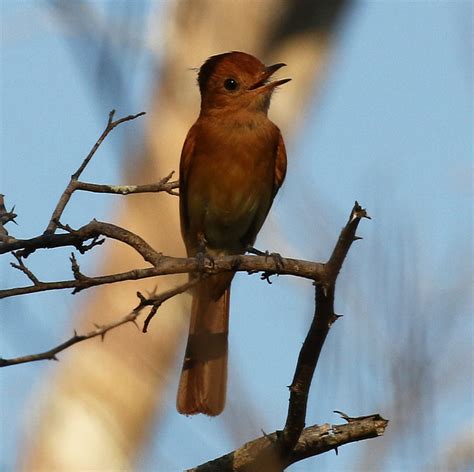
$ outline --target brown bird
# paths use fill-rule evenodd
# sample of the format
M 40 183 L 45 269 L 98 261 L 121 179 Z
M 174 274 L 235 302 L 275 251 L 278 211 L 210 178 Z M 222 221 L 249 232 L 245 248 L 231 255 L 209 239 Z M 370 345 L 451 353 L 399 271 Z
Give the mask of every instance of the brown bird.
M 201 96 L 201 109 L 198 119 L 188 132 L 182 151 L 180 165 L 180 208 L 181 230 L 188 256 L 204 255 L 215 256 L 245 253 L 248 247 L 254 244 L 257 235 L 265 220 L 275 196 L 285 177 L 287 163 L 285 147 L 279 128 L 266 116 L 274 88 L 292 79 L 269 81 L 270 77 L 285 64 L 280 63 L 267 67 L 252 55 L 234 51 L 210 57 L 199 70 L 198 80 Z M 230 286 L 234 273 L 222 273 L 203 280 L 196 288 L 193 294 L 190 328 L 177 399 L 177 410 L 188 415 L 199 413 L 215 416 L 223 411 L 226 396 Z

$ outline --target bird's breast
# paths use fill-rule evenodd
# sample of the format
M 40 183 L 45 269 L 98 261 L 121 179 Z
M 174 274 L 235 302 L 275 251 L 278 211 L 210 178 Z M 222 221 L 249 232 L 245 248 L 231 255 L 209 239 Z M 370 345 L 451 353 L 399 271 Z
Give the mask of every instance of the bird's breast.
M 249 128 L 233 130 L 222 135 L 218 133 L 211 139 L 206 142 L 202 149 L 198 149 L 195 156 L 197 173 L 203 172 L 207 175 L 207 179 L 197 178 L 198 183 L 207 180 L 207 185 L 198 192 L 206 194 L 209 205 L 215 207 L 221 212 L 223 217 L 228 214 L 230 216 L 237 211 L 250 211 L 252 206 L 256 205 L 258 200 L 270 192 L 273 185 L 275 152 L 276 144 L 267 139 L 265 135 Z
M 271 204 L 273 193 L 275 157 L 277 141 L 268 130 L 249 126 L 220 130 L 204 130 L 197 141 L 188 181 L 189 214 L 195 228 L 201 227 L 207 238 L 217 247 L 227 244 L 234 246 L 240 244 L 242 237 L 252 231 L 252 226 L 256 220 L 263 220 Z M 260 223 L 255 233 L 260 229 Z

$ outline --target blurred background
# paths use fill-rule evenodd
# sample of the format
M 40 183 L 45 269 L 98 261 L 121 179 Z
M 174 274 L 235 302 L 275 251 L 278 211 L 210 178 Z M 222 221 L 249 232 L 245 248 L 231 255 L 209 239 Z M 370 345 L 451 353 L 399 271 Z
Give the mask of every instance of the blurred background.
M 285 62 L 288 66 L 279 74 L 294 79 L 275 93 L 269 114 L 285 135 L 289 160 L 287 180 L 257 241 L 257 246 L 290 257 L 326 261 L 356 198 L 374 219 L 362 222 L 359 233 L 364 239 L 353 246 L 338 280 L 335 311 L 344 315 L 331 330 L 312 387 L 306 424 L 342 422 L 333 409 L 355 416 L 379 413 L 390 421 L 385 437 L 353 444 L 292 466 L 290 470 L 474 471 L 472 240 L 472 34 L 473 4 L 469 1 L 292 1 L 288 0 L 98 1 L 1 1 L 1 146 L 0 193 L 6 194 L 7 209 L 16 204 L 18 226 L 7 225 L 11 235 L 22 239 L 41 234 L 66 183 L 105 127 L 109 110 L 116 109 L 118 117 L 146 110 L 147 116 L 118 127 L 102 146 L 82 178 L 88 182 L 130 184 L 152 182 L 177 169 L 182 143 L 200 108 L 195 71 L 209 55 L 231 50 L 246 50 L 268 63 Z M 0 372 L 0 470 L 30 470 L 173 471 L 191 467 L 229 452 L 245 442 L 284 425 L 290 383 L 298 353 L 313 314 L 313 289 L 309 281 L 274 276 L 272 285 L 241 273 L 233 283 L 230 336 L 229 394 L 225 412 L 217 418 L 180 416 L 175 409 L 175 396 L 187 329 L 189 298 L 186 294 L 164 305 L 146 335 L 129 325 L 60 353 L 60 362 L 43 362 L 6 368 Z M 0 301 L 0 356 L 8 358 L 49 349 L 73 334 L 127 314 L 136 303 L 135 291 L 167 290 L 184 278 L 169 277 L 88 290 L 77 295 L 50 292 Z M 122 197 L 75 193 L 62 221 L 76 227 L 96 218 L 118 224 L 138 233 L 157 249 L 171 255 L 184 255 L 178 228 L 177 198 L 166 194 Z M 130 250 L 111 242 L 77 258 L 84 274 L 102 274 L 145 266 Z M 68 249 L 34 254 L 26 262 L 41 280 L 71 279 Z M 13 258 L 5 255 L 0 260 L 1 288 L 28 285 L 27 279 L 8 265 Z

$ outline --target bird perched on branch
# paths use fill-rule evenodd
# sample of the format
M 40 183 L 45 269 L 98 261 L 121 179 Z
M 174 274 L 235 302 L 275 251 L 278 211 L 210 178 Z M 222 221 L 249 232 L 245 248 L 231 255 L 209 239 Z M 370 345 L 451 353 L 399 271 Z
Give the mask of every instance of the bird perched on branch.
M 181 230 L 188 256 L 206 255 L 211 257 L 220 255 L 243 254 L 253 243 L 268 214 L 274 198 L 285 177 L 286 171 L 286 151 L 280 130 L 267 116 L 272 94 L 276 87 L 292 79 L 270 80 L 271 76 L 286 64 L 280 63 L 267 66 L 252 55 L 234 51 L 210 57 L 199 70 L 198 80 L 201 96 L 201 109 L 198 119 L 188 132 L 182 151 L 180 165 L 180 210 Z M 190 415 L 200 413 L 215 416 L 223 411 L 226 396 L 230 286 L 234 273 L 222 273 L 206 278 L 196 286 L 193 296 L 189 334 L 177 398 L 177 408 L 180 413 Z

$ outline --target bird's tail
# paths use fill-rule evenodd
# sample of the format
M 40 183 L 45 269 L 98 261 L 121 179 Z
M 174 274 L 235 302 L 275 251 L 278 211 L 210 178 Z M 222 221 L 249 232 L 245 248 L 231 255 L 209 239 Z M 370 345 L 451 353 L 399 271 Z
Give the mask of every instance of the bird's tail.
M 224 407 L 226 395 L 228 348 L 228 337 L 230 286 L 230 280 L 234 274 L 221 274 L 207 279 L 200 283 L 193 294 L 190 328 L 177 397 L 177 408 L 180 413 L 190 415 L 201 413 L 212 416 L 220 415 Z M 227 287 L 222 291 L 221 286 Z

